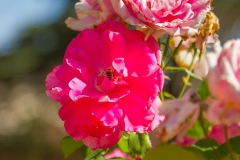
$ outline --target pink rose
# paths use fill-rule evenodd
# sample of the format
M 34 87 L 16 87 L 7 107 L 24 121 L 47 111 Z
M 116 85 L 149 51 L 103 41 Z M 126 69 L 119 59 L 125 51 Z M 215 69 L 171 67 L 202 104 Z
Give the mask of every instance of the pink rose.
M 160 141 L 166 141 L 176 136 L 176 140 L 181 142 L 182 141 L 187 130 L 192 126 L 193 126 L 198 117 L 200 107 L 198 102 L 195 102 L 196 95 L 189 92 L 187 92 L 180 100 L 176 99 L 167 100 L 161 105 L 160 110 L 160 114 L 163 118 L 158 128 L 159 128 L 159 137 Z
M 108 159 L 113 158 L 120 158 L 118 157 L 125 158 L 131 158 L 131 156 L 126 154 L 119 149 L 118 148 L 109 153 L 104 156 L 104 157 Z
M 114 10 L 110 1 L 111 0 L 81 0 L 81 1 L 75 4 L 75 9 L 77 14 L 77 18 L 71 18 L 69 17 L 65 22 L 69 28 L 70 28 L 77 31 L 81 31 L 88 28 L 92 28 L 100 23 L 110 19 L 115 19 L 118 17 Z
M 240 111 L 239 109 L 235 107 L 231 108 L 231 105 L 229 108 L 227 104 L 219 100 L 210 100 L 210 103 L 209 100 L 210 99 L 209 97 L 206 103 L 210 106 L 209 107 L 204 113 L 205 118 L 209 121 L 215 124 L 222 124 L 222 123 L 227 125 L 231 125 L 235 123 L 238 123 L 240 119 Z
M 65 123 L 66 131 L 76 140 L 81 140 L 93 150 L 100 148 L 108 148 L 117 143 L 121 136 L 121 131 L 140 132 L 148 132 L 153 130 L 159 123 L 159 117 L 157 114 L 157 108 L 161 103 L 158 95 L 162 88 L 163 84 L 163 74 L 160 68 L 161 52 L 158 45 L 151 35 L 145 42 L 144 40 L 145 36 L 142 32 L 126 29 L 124 25 L 115 21 L 110 21 L 101 24 L 94 30 L 87 29 L 82 31 L 77 37 L 73 39 L 67 48 L 64 59 L 62 64 L 54 68 L 47 77 L 46 82 L 47 93 L 49 97 L 61 103 L 62 107 L 60 108 L 59 115 Z
M 220 145 L 226 142 L 226 140 L 224 132 L 224 125 L 220 124 L 221 125 L 217 125 L 213 126 L 211 132 L 210 131 L 209 136 L 217 141 Z M 228 138 L 233 138 L 240 135 L 240 126 L 236 124 L 232 124 L 232 125 L 227 127 Z
M 209 87 L 210 90 L 213 95 L 214 96 L 225 105 L 226 108 L 236 108 L 240 111 L 240 64 L 240 39 L 236 40 L 233 40 L 226 42 L 219 57 L 218 56 L 217 64 L 210 72 L 208 77 Z
M 182 146 L 191 146 L 197 142 L 197 140 L 193 138 L 185 136 L 180 139 L 178 139 L 172 143 L 178 144 Z
M 130 160 L 131 156 L 122 152 L 121 150 L 117 148 L 118 149 L 116 149 L 109 153 L 104 156 L 104 157 L 108 159 L 113 158 L 113 159 L 116 158 L 128 158 L 125 160 L 129 159 Z M 136 157 L 138 158 L 134 158 L 133 160 L 141 160 L 143 159 Z
M 205 19 L 206 15 L 210 10 L 210 0 L 175 0 L 171 1 L 167 0 L 168 1 L 156 0 L 119 0 L 117 8 L 115 3 L 114 7 L 115 10 L 124 20 L 130 24 L 134 25 L 143 26 L 145 25 L 151 28 L 165 30 L 168 34 L 176 36 L 181 35 L 193 35 L 198 32 L 198 30 L 201 26 L 202 23 Z

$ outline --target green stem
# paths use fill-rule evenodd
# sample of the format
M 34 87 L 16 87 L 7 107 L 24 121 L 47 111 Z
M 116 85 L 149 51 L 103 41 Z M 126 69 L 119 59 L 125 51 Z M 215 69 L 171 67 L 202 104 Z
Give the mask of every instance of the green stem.
M 205 136 L 207 140 L 215 155 L 218 160 L 221 160 L 221 157 L 217 150 L 215 149 L 213 144 L 212 143 L 211 139 L 208 134 L 206 128 L 204 126 L 203 118 L 202 109 L 200 109 L 200 111 L 199 122 L 201 126 Z
M 169 46 L 170 36 L 169 34 L 167 37 L 166 43 L 164 48 L 163 55 L 162 59 L 165 60 L 168 50 Z
M 182 87 L 178 96 L 178 99 L 180 99 L 185 91 L 188 84 L 189 80 L 191 76 L 192 75 L 188 74 L 187 73 L 185 81 L 186 80 L 185 82 L 184 82 Z M 194 64 L 194 60 L 196 56 L 197 51 L 196 46 L 194 49 L 194 53 L 191 63 L 189 70 L 192 72 Z
M 98 153 L 94 156 L 89 159 L 91 160 L 96 160 L 101 156 L 107 153 L 109 149 L 105 149 L 107 150 L 103 150 Z
M 182 44 L 183 40 L 181 40 L 176 48 L 174 50 L 173 55 L 174 59 L 176 55 L 177 55 L 178 51 Z
M 178 45 L 174 50 L 172 55 L 168 61 L 167 62 L 165 66 L 164 64 L 163 70 L 173 61 L 177 54 L 180 47 L 181 47 L 183 40 L 181 40 Z
M 164 98 L 163 91 L 161 91 L 160 94 L 160 98 L 162 102 L 164 102 Z
M 224 125 L 224 133 L 226 141 L 226 144 L 230 154 L 231 159 L 234 160 L 235 160 L 233 151 L 231 145 L 229 141 L 229 139 L 227 131 L 227 127 L 228 126 Z

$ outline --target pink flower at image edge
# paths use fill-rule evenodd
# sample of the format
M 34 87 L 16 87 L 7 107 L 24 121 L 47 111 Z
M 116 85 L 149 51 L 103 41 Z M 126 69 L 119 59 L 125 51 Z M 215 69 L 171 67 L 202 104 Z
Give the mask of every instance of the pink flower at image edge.
M 218 124 L 220 125 L 216 125 L 212 126 L 212 129 L 210 133 L 209 132 L 209 136 L 217 141 L 220 145 L 226 142 L 226 140 L 224 132 L 224 125 L 222 124 Z M 233 138 L 240 135 L 240 126 L 237 124 L 232 124 L 232 125 L 227 127 L 227 131 L 228 135 L 229 138 Z
M 158 45 L 151 35 L 145 42 L 144 40 L 145 36 L 142 32 L 126 29 L 124 25 L 115 21 L 110 21 L 100 24 L 95 30 L 85 29 L 73 39 L 67 48 L 62 64 L 54 68 L 48 75 L 46 81 L 46 91 L 48 96 L 61 104 L 59 115 L 64 122 L 65 129 L 76 141 L 81 140 L 89 147 L 94 150 L 100 148 L 108 148 L 117 143 L 121 136 L 122 131 L 139 132 L 148 132 L 153 130 L 159 123 L 159 118 L 157 114 L 157 109 L 161 103 L 158 95 L 163 86 L 163 74 L 160 68 L 161 51 Z
M 206 113 L 206 118 L 211 122 L 218 124 L 223 123 L 229 126 L 235 123 L 238 123 L 240 118 L 240 61 L 240 39 L 235 40 L 230 40 L 225 43 L 217 61 L 216 66 L 211 69 L 209 73 L 208 78 L 209 87 L 211 94 L 217 99 L 210 103 L 210 107 Z

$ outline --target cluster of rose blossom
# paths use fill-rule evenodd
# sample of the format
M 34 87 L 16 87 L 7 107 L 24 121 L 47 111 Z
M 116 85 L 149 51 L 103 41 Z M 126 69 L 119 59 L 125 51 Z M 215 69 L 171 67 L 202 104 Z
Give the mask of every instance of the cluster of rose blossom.
M 176 142 L 185 145 L 197 141 L 184 135 L 193 126 L 198 119 L 200 114 L 212 124 L 210 137 L 214 138 L 220 143 L 224 143 L 223 125 L 227 126 L 230 137 L 238 136 L 240 132 L 232 131 L 239 128 L 240 112 L 240 40 L 230 40 L 222 48 L 216 34 L 219 27 L 217 17 L 213 14 L 210 0 L 103 0 L 82 0 L 74 5 L 78 18 L 67 18 L 66 23 L 69 28 L 81 32 L 71 41 L 66 50 L 62 64 L 54 68 L 48 75 L 46 81 L 47 95 L 61 104 L 59 115 L 64 122 L 65 129 L 75 141 L 81 140 L 93 150 L 109 148 L 117 143 L 121 137 L 123 132 L 135 132 L 142 133 L 149 132 L 157 128 L 159 141 L 164 142 L 174 138 Z M 166 65 L 168 50 L 177 51 L 173 56 L 178 66 L 187 68 L 203 79 L 207 79 L 211 95 L 202 101 L 197 94 L 190 91 L 176 99 L 163 100 L 159 98 L 164 84 L 164 72 L 167 67 Z M 161 49 L 157 41 L 166 33 L 171 39 L 164 45 L 166 49 Z

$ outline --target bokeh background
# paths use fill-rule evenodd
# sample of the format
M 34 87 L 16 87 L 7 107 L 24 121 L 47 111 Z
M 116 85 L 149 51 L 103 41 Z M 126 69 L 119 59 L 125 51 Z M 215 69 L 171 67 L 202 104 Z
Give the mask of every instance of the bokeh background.
M 79 0 L 0 0 L 0 95 L 0 160 L 64 160 L 63 155 L 60 150 L 59 143 L 62 138 L 67 135 L 64 129 L 63 124 L 58 116 L 59 105 L 48 98 L 45 93 L 45 79 L 48 72 L 56 65 L 61 63 L 66 47 L 70 41 L 77 33 L 67 28 L 64 23 L 65 19 L 70 16 L 75 17 L 74 4 Z M 214 13 L 220 18 L 220 29 L 218 33 L 222 44 L 229 39 L 236 38 L 240 38 L 240 0 L 213 0 Z M 82 152 L 76 152 L 66 160 L 74 160 L 78 159 L 82 156 Z

